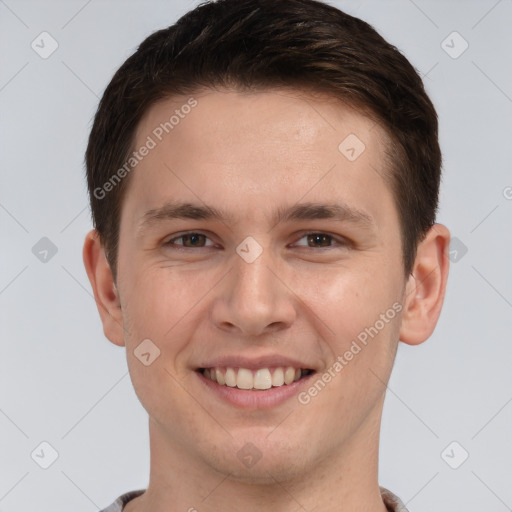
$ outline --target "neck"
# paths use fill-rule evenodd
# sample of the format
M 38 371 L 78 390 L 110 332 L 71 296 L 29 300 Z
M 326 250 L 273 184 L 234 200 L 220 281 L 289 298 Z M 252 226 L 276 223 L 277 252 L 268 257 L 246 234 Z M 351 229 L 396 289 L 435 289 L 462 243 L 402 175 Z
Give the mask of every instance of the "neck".
M 225 512 L 229 510 L 243 510 L 247 512 L 259 512 L 263 510 L 278 510 L 282 512 L 294 512 L 298 510 L 314 510 L 325 512 L 387 512 L 381 497 L 378 482 L 378 453 L 380 418 L 380 410 L 370 415 L 352 439 L 330 456 L 308 463 L 308 471 L 294 474 L 287 472 L 287 478 L 280 478 L 282 471 L 268 471 L 268 477 L 257 482 L 237 479 L 231 475 L 220 472 L 201 460 L 192 459 L 189 452 L 178 443 L 171 443 L 160 425 L 150 419 L 150 436 L 151 462 L 150 481 L 146 492 L 126 505 L 124 512 L 165 512 L 176 511 Z

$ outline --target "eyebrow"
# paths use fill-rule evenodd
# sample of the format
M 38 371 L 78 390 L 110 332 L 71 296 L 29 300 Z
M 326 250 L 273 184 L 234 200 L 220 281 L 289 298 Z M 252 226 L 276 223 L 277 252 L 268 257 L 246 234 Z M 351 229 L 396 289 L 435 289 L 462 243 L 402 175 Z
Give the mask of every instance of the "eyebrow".
M 276 210 L 272 219 L 274 224 L 302 220 L 332 219 L 336 221 L 353 223 L 368 228 L 374 226 L 373 218 L 368 213 L 342 203 L 318 203 L 308 202 L 294 205 L 290 207 L 281 206 Z M 146 230 L 162 221 L 177 219 L 206 220 L 216 220 L 226 223 L 232 223 L 235 217 L 224 210 L 212 206 L 195 204 L 184 202 L 167 201 L 163 206 L 146 211 L 139 221 L 138 228 L 139 232 Z

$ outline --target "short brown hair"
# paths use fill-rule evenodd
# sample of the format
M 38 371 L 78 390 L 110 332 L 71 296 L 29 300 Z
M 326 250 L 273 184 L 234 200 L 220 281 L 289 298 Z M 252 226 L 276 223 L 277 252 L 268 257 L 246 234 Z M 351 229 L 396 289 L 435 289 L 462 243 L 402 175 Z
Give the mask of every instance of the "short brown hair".
M 97 193 L 128 160 L 132 152 L 136 130 L 143 115 L 158 100 L 176 95 L 185 95 L 204 88 L 225 87 L 242 91 L 269 90 L 282 87 L 316 91 L 338 98 L 379 122 L 389 137 L 387 148 L 388 171 L 386 176 L 396 202 L 401 224 L 404 271 L 410 274 L 418 245 L 435 221 L 441 172 L 441 153 L 438 141 L 438 127 L 436 111 L 425 91 L 421 78 L 406 58 L 392 45 L 386 42 L 369 24 L 317 0 L 220 0 L 205 2 L 183 16 L 173 25 L 149 35 L 117 71 L 106 89 L 97 110 L 86 150 L 87 179 L 93 220 L 115 278 L 116 274 L 120 215 L 123 197 L 129 182 L 128 175 L 106 193 Z

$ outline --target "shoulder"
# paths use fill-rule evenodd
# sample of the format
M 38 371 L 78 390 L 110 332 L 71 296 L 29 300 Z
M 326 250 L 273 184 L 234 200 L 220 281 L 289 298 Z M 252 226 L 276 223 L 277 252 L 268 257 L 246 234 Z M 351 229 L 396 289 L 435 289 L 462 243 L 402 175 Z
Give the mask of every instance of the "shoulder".
M 137 490 L 128 492 L 120 496 L 110 505 L 106 508 L 98 512 L 122 512 L 123 508 L 128 502 L 144 493 L 145 489 Z
M 387 489 L 383 487 L 380 487 L 381 494 L 383 501 L 387 508 L 389 512 L 408 512 L 408 511 L 402 501 L 397 496 Z

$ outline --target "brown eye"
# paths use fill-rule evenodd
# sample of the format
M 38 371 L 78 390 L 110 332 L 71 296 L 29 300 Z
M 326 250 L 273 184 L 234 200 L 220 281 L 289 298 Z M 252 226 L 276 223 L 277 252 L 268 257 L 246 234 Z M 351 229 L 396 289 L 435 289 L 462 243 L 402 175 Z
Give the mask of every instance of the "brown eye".
M 308 245 L 311 244 L 322 247 L 329 246 L 331 245 L 331 240 L 332 242 L 333 237 L 329 235 L 321 233 L 315 233 L 307 235 L 308 243 Z
M 314 248 L 320 248 L 340 246 L 345 246 L 347 242 L 340 238 L 336 238 L 332 235 L 326 233 L 318 232 L 312 232 L 304 234 L 295 245 L 299 247 Z M 305 243 L 298 243 L 304 240 L 305 240 Z
M 206 244 L 206 241 L 210 239 L 204 234 L 192 232 L 190 233 L 185 233 L 181 235 L 169 240 L 165 245 L 175 245 L 184 247 L 189 248 L 206 247 L 213 244 Z M 183 243 L 176 243 L 179 239 Z

